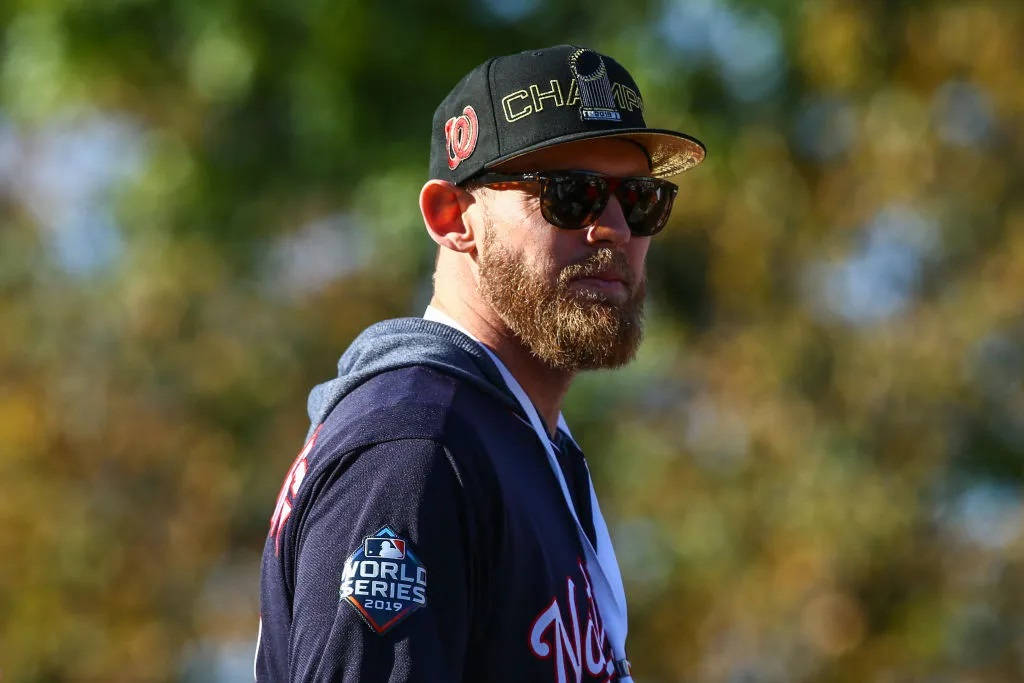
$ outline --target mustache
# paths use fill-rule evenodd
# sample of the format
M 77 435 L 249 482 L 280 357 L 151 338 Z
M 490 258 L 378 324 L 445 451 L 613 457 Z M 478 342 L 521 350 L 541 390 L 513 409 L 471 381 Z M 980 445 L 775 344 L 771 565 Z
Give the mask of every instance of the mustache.
M 624 253 L 606 247 L 599 249 L 582 261 L 571 264 L 563 268 L 559 275 L 558 281 L 561 286 L 565 286 L 574 280 L 590 277 L 609 276 L 622 280 L 630 291 L 634 289 L 637 279 Z

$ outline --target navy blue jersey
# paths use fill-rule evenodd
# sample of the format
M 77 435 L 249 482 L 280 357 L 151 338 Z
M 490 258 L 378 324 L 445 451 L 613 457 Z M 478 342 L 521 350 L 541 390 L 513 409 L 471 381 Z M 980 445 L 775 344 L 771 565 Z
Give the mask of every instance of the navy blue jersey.
M 383 362 L 381 369 L 338 397 L 289 470 L 275 508 L 263 556 L 261 588 L 261 634 L 256 663 L 257 681 L 614 681 L 611 651 L 594 601 L 575 525 L 538 437 L 513 403 L 483 384 L 429 363 Z M 559 457 L 576 501 L 587 501 L 584 459 L 570 439 L 559 438 Z M 418 323 L 413 327 L 433 333 L 436 328 Z

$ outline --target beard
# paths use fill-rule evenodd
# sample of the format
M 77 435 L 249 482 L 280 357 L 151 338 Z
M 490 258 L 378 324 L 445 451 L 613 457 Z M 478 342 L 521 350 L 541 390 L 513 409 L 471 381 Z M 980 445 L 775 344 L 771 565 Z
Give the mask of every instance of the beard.
M 571 371 L 618 367 L 633 359 L 642 337 L 643 307 L 646 280 L 632 273 L 624 254 L 609 248 L 601 248 L 585 260 L 562 268 L 554 284 L 532 270 L 519 258 L 494 238 L 492 230 L 487 230 L 481 245 L 479 260 L 480 289 L 483 297 L 531 354 L 553 370 Z M 601 292 L 569 288 L 574 279 L 612 272 L 624 279 L 628 296 L 624 302 L 618 304 Z

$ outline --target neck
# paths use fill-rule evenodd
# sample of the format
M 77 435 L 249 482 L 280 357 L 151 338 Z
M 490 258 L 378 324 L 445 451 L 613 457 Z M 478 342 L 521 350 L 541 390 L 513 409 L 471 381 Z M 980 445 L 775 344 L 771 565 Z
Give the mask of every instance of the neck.
M 545 365 L 530 353 L 492 310 L 488 307 L 482 310 L 473 307 L 459 297 L 444 297 L 436 293 L 429 304 L 454 319 L 498 356 L 519 383 L 540 415 L 550 435 L 554 436 L 562 403 L 573 377 L 572 372 L 555 370 Z

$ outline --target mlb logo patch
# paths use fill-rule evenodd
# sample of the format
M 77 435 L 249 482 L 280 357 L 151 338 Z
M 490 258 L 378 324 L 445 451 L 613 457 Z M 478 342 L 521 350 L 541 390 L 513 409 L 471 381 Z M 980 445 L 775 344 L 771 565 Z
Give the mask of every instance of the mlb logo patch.
M 397 538 L 391 538 L 383 536 L 367 537 L 364 542 L 364 553 L 366 558 L 404 559 L 406 555 L 405 550 L 405 541 Z
M 348 603 L 376 633 L 383 634 L 414 612 L 427 605 L 427 570 L 416 556 L 405 539 L 400 538 L 390 527 L 385 526 L 364 540 L 346 561 L 339 590 L 339 601 Z

